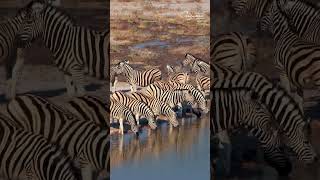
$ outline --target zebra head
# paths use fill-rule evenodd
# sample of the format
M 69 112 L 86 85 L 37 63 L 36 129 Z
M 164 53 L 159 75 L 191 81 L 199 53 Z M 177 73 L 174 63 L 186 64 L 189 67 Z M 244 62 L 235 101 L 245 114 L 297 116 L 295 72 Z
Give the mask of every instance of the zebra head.
M 128 60 L 124 60 L 120 62 L 116 65 L 115 65 L 113 69 L 116 74 L 121 74 L 126 73 L 126 72 L 128 68 L 132 69 L 131 68 L 129 64 L 129 61 Z
M 197 58 L 195 57 L 191 54 L 187 53 L 185 56 L 185 58 L 182 62 L 183 67 L 184 66 L 189 66 L 187 65 L 191 66 Z
M 40 1 L 33 1 L 26 7 L 28 12 L 28 16 L 23 22 L 21 31 L 18 35 L 21 40 L 24 41 L 32 41 L 36 39 L 41 36 L 43 24 L 41 18 L 42 11 L 44 10 L 45 4 L 44 2 Z
M 250 3 L 248 2 L 251 0 L 229 0 L 229 2 L 228 2 L 231 9 L 233 13 L 234 13 L 239 16 L 243 16 L 247 14 L 250 9 L 249 8 Z
M 317 161 L 318 161 L 318 156 L 314 149 L 312 145 L 306 136 L 304 132 L 298 131 L 297 130 L 294 138 L 288 138 L 287 143 L 287 144 L 297 155 L 298 159 L 302 161 L 306 164 L 311 164 Z

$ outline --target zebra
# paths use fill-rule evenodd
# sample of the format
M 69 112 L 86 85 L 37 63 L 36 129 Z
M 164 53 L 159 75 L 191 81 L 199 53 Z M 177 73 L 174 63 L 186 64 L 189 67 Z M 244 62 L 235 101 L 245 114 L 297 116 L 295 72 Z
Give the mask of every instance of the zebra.
M 247 88 L 258 96 L 258 101 L 266 107 L 273 116 L 279 127 L 279 128 L 287 139 L 286 144 L 293 149 L 293 151 L 297 154 L 299 159 L 307 163 L 311 163 L 317 160 L 317 155 L 314 151 L 311 144 L 307 139 L 305 132 L 305 130 L 310 130 L 309 120 L 305 118 L 304 114 L 294 100 L 283 88 L 273 84 L 265 77 L 259 73 L 251 72 L 246 72 L 240 73 L 212 62 L 211 66 L 212 76 L 214 80 L 212 83 L 210 90 L 212 91 L 217 88 Z M 210 98 L 214 98 L 213 93 Z
M 0 138 L 1 136 L 0 147 L 1 158 L 0 165 L 0 178 L 11 179 L 27 179 L 50 180 L 64 179 L 67 180 L 74 180 L 79 179 L 76 174 L 74 167 L 69 156 L 60 150 L 58 146 L 49 143 L 43 136 L 35 134 L 19 128 L 16 125 L 11 119 L 2 114 L 0 116 L 0 127 L 1 131 Z
M 205 96 L 205 95 L 201 90 L 197 89 L 193 86 L 190 84 L 183 84 L 171 82 L 158 81 L 152 84 L 152 85 L 159 88 L 164 91 L 169 91 L 184 90 L 188 90 L 190 94 L 194 97 L 194 102 L 196 102 L 196 104 L 190 104 L 190 103 L 192 100 L 188 103 L 194 107 L 196 106 L 194 105 L 198 105 L 198 109 L 199 107 L 205 114 L 208 113 L 209 109 L 207 107 L 207 102 Z M 147 93 L 148 96 L 153 96 L 152 93 Z M 174 105 L 170 106 L 173 107 Z M 181 105 L 179 104 L 178 104 L 179 106 Z M 147 87 L 146 90 L 148 89 Z
M 107 100 L 103 100 L 103 99 L 96 96 L 90 95 L 84 95 L 86 96 L 79 97 L 75 97 L 67 102 L 64 107 L 69 110 L 72 113 L 76 115 L 79 119 L 83 121 L 87 121 L 89 120 L 104 127 L 110 127 L 110 125 L 108 119 L 108 114 L 110 114 L 110 111 L 109 106 Z
M 251 69 L 255 66 L 256 62 L 256 48 L 251 38 L 244 34 L 240 32 L 228 32 L 230 33 L 221 34 L 219 35 L 211 41 L 210 52 L 210 56 L 211 62 L 215 62 L 228 67 L 236 71 L 247 71 Z
M 132 111 L 135 116 L 138 126 L 139 124 L 140 116 L 144 116 L 148 121 L 148 123 L 151 129 L 156 129 L 157 127 L 157 125 L 155 121 L 155 116 L 154 114 L 148 105 L 142 102 L 132 98 L 121 92 L 118 91 L 110 95 L 110 100 L 112 100 L 118 103 L 122 103 L 123 105 L 127 107 Z
M 0 23 L 0 61 L 5 63 L 7 86 L 5 91 L 5 95 L 6 99 L 10 99 L 15 97 L 16 93 L 16 85 L 21 73 L 24 60 L 24 53 L 25 49 L 28 49 L 32 44 L 28 41 L 23 41 L 17 37 L 23 27 L 23 21 L 28 17 L 27 6 L 19 10 L 14 17 L 11 17 L 5 20 Z
M 68 153 L 77 167 L 81 169 L 82 179 L 92 179 L 92 173 L 95 171 L 99 171 L 105 169 L 110 169 L 109 164 L 110 157 L 109 152 L 110 145 L 109 128 L 102 127 L 93 122 L 79 120 L 75 115 L 63 108 L 57 106 L 48 100 L 35 95 L 28 94 L 24 95 L 18 96 L 7 104 L 7 111 L 10 116 L 19 127 L 37 134 L 43 135 L 48 141 L 59 145 L 64 152 Z
M 204 76 L 200 74 L 197 74 L 196 76 L 196 80 L 197 88 L 198 90 L 203 91 L 210 90 L 210 77 Z
M 168 119 L 170 123 L 173 127 L 177 127 L 179 126 L 179 122 L 177 120 L 176 114 L 169 105 L 155 98 L 152 98 L 147 96 L 140 92 L 136 92 L 134 93 L 129 93 L 128 95 L 133 98 L 146 104 L 151 108 L 155 115 L 165 115 Z
M 280 8 L 280 1 L 274 1 L 271 7 L 270 13 L 264 17 L 261 21 L 261 26 L 262 30 L 266 30 L 268 28 L 272 32 L 275 43 L 275 63 L 280 70 L 281 74 L 280 79 L 283 86 L 288 92 L 292 92 L 295 99 L 299 104 L 301 109 L 303 108 L 303 93 L 302 89 L 309 84 L 319 87 L 320 85 L 320 72 L 319 74 L 320 66 L 320 61 L 318 60 L 320 51 L 320 46 L 314 43 L 305 41 L 300 39 L 295 32 L 292 31 L 289 24 L 288 24 L 286 16 Z
M 160 69 L 154 68 L 143 71 L 139 71 L 135 70 L 129 65 L 129 61 L 125 60 L 120 62 L 119 62 L 116 67 L 115 70 L 117 74 L 121 74 L 125 76 L 130 84 L 131 93 L 132 92 L 136 92 L 136 85 L 144 87 L 156 81 L 161 80 L 162 76 Z
M 177 105 L 180 110 L 182 108 L 182 104 L 183 102 L 187 102 L 193 105 L 194 105 L 194 98 L 189 90 L 185 89 L 181 89 L 172 91 L 169 90 L 165 91 L 153 84 L 150 84 L 152 85 L 147 86 L 144 92 L 146 96 L 150 97 L 155 98 L 167 104 L 172 108 L 174 109 Z
M 189 66 L 191 67 L 191 71 L 195 73 L 201 72 L 202 73 L 205 75 L 210 75 L 210 65 L 204 61 L 200 59 L 189 53 L 188 52 L 185 56 L 185 58 L 182 63 L 184 67 L 185 66 Z
M 320 21 L 318 18 L 320 15 L 320 11 L 319 7 L 317 7 L 306 1 L 290 0 L 291 1 L 286 0 L 282 0 L 280 1 L 279 2 L 279 7 L 281 10 L 286 16 L 289 24 L 293 31 L 301 38 L 306 41 L 315 43 L 319 44 L 320 42 L 320 34 L 319 36 L 320 30 Z
M 248 129 L 249 133 L 256 137 L 259 141 L 261 146 L 265 153 L 266 161 L 272 165 L 277 169 L 280 174 L 288 174 L 291 169 L 291 165 L 290 161 L 282 151 L 280 148 L 281 144 L 280 139 L 277 132 L 277 129 L 273 128 L 273 118 L 269 111 L 265 107 L 255 100 L 254 93 L 249 92 L 245 89 L 240 88 L 234 89 L 220 89 L 218 88 L 213 90 L 214 92 L 214 101 L 216 102 L 212 112 L 213 117 L 211 119 L 211 129 L 212 136 L 225 130 L 230 130 L 235 129 L 240 127 L 244 127 Z
M 119 120 L 120 126 L 120 130 L 121 134 L 124 134 L 123 121 L 126 120 L 128 121 L 131 127 L 132 132 L 136 134 L 137 135 L 139 135 L 138 128 L 135 123 L 136 121 L 136 120 L 132 112 L 125 106 L 121 103 L 117 102 L 113 100 L 111 100 L 110 111 L 111 111 L 110 115 L 110 120 L 112 120 L 114 118 Z
M 30 18 L 23 23 L 23 29 L 19 35 L 22 40 L 27 40 L 31 41 L 35 39 L 41 38 L 45 45 L 50 51 L 54 58 L 54 63 L 64 74 L 68 95 L 72 97 L 77 96 L 81 96 L 86 93 L 84 87 L 85 84 L 84 79 L 84 74 L 89 74 L 89 75 L 99 79 L 109 79 L 109 61 L 108 54 L 106 50 L 110 49 L 109 36 L 109 29 L 105 31 L 100 32 L 81 26 L 77 26 L 69 16 L 61 10 L 55 7 L 45 3 L 36 1 L 32 1 L 29 6 L 29 10 L 31 13 Z
M 111 86 L 113 86 L 112 93 L 113 91 L 113 93 L 117 91 L 116 88 L 117 82 L 118 84 L 118 79 L 117 74 L 115 70 L 116 66 L 111 66 L 110 69 L 110 78 Z
M 188 73 L 180 72 L 179 72 L 177 67 L 175 68 L 169 65 L 166 66 L 168 73 L 169 77 L 168 75 L 167 81 L 176 82 L 181 84 L 185 84 L 189 83 L 189 75 Z
M 256 17 L 257 19 L 261 19 L 268 11 L 270 7 L 272 0 L 233 0 L 228 2 L 230 2 L 230 4 L 229 4 L 234 13 L 239 16 L 252 15 Z

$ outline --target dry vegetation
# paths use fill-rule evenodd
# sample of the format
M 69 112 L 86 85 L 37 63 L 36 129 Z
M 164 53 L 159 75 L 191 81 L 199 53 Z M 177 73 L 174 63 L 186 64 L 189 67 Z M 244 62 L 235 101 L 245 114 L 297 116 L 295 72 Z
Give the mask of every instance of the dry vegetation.
M 169 63 L 183 58 L 185 53 L 191 52 L 207 60 L 209 59 L 209 47 L 210 17 L 208 3 L 210 1 L 185 1 L 174 1 L 170 0 L 152 1 L 133 0 L 129 1 L 123 0 L 111 0 L 111 15 L 110 22 L 111 34 L 111 64 L 123 59 L 128 59 L 135 63 L 142 62 L 153 65 Z M 197 37 L 205 37 L 203 41 L 198 41 Z M 142 45 L 147 42 L 151 44 Z M 183 40 L 188 39 L 188 42 Z M 179 3 L 184 3 L 183 5 Z

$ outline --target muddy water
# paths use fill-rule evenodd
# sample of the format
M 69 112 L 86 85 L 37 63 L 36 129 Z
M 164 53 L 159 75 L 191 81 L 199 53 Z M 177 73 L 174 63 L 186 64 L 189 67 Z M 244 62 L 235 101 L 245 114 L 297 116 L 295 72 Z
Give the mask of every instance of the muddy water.
M 160 123 L 158 131 L 152 131 L 148 128 L 143 129 L 139 139 L 135 138 L 132 134 L 127 134 L 123 136 L 116 135 L 112 135 L 111 142 L 111 179 L 116 180 L 126 179 L 129 177 L 133 180 L 144 179 L 146 178 L 155 180 L 170 179 L 182 179 L 186 180 L 203 179 L 209 179 L 210 175 L 209 159 L 209 126 L 208 115 L 200 119 L 196 119 L 195 117 L 184 118 L 179 120 L 181 125 L 178 129 L 169 127 L 166 123 Z

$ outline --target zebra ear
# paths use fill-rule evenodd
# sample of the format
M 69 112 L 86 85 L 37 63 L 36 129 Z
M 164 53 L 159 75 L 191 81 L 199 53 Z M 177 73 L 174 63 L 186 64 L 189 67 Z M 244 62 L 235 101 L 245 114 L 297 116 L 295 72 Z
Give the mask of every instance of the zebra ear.
M 41 13 L 45 6 L 45 3 L 43 2 L 37 1 L 33 3 L 31 7 L 31 8 L 33 12 L 33 14 L 37 14 Z
M 196 59 L 194 56 L 188 53 L 185 55 L 186 60 L 187 59 L 192 59 L 192 60 Z
M 172 67 L 173 66 L 171 66 L 167 64 L 166 66 L 168 73 L 174 73 L 174 71 Z

